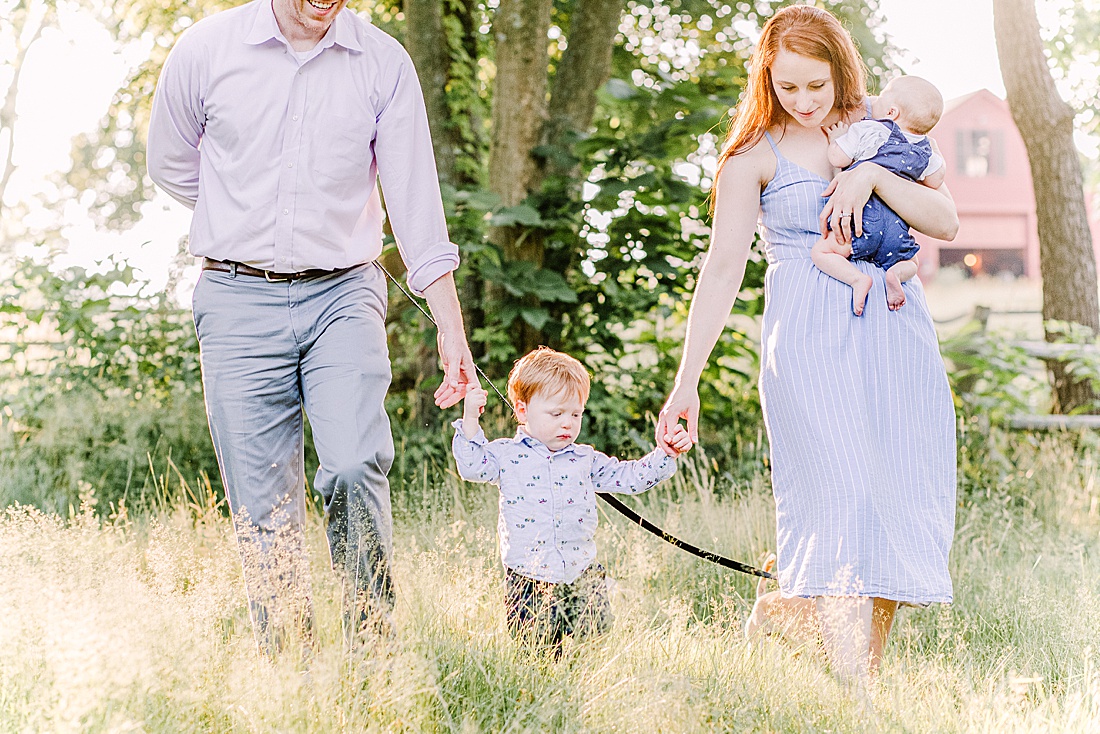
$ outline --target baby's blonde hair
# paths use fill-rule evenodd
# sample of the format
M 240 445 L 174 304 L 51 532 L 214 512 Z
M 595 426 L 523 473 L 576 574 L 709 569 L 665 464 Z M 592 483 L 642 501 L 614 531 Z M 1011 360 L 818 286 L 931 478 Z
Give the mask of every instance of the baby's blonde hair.
M 914 134 L 923 135 L 928 133 L 938 122 L 943 113 L 944 103 L 942 96 L 938 89 L 924 78 L 908 75 L 893 78 L 884 90 L 883 95 L 889 95 L 891 103 L 898 107 L 903 119 L 899 121 Z
M 590 390 L 590 375 L 580 361 L 568 355 L 542 346 L 516 361 L 509 375 L 507 389 L 510 402 L 514 405 L 520 400 L 527 404 L 534 396 L 541 394 L 550 396 L 564 393 L 580 398 L 582 404 L 587 401 Z

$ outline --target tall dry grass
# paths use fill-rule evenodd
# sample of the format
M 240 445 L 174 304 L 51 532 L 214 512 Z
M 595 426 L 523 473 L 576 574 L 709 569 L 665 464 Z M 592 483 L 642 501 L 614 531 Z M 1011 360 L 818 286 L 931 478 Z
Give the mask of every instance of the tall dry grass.
M 293 651 L 273 660 L 259 656 L 253 643 L 231 525 L 212 503 L 181 502 L 155 516 L 98 518 L 89 504 L 68 519 L 20 507 L 9 508 L 0 521 L 0 731 L 337 732 L 561 732 L 862 731 L 1098 731 L 1100 691 L 1096 644 L 1100 623 L 1100 492 L 1096 450 L 1067 437 L 1039 440 L 1002 437 L 995 461 L 963 466 L 964 482 L 953 561 L 956 604 L 901 613 L 876 690 L 874 720 L 834 682 L 818 652 L 771 641 L 749 645 L 739 635 L 752 598 L 752 581 L 689 557 L 613 517 L 603 517 L 599 538 L 601 557 L 614 580 L 615 630 L 605 638 L 569 647 L 559 660 L 518 649 L 505 630 L 492 492 L 483 487 L 428 487 L 437 511 L 397 518 L 395 564 L 398 598 L 395 639 L 350 653 L 344 648 L 335 581 L 327 569 L 323 532 L 316 518 L 309 525 L 317 642 L 308 665 Z M 774 544 L 773 509 L 763 476 L 732 488 L 700 461 L 694 461 L 671 483 L 642 498 L 647 515 L 700 544 L 752 561 Z

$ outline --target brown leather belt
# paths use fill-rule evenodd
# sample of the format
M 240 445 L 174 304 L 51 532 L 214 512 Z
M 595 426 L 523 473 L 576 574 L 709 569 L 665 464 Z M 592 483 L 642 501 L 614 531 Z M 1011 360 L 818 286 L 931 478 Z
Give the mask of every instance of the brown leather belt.
M 242 275 L 265 278 L 268 282 L 290 281 L 325 276 L 341 272 L 346 269 L 331 270 L 311 269 L 287 273 L 282 273 L 255 268 L 244 264 L 230 261 L 219 261 L 204 257 L 202 265 L 202 270 L 211 270 L 229 273 L 233 275 Z

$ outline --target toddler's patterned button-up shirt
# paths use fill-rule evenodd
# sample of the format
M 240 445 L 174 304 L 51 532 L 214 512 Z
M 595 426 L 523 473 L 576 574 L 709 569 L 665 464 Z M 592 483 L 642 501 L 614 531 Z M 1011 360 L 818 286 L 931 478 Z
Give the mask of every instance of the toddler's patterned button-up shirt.
M 622 461 L 604 454 L 587 445 L 574 443 L 555 452 L 520 428 L 514 437 L 488 441 L 481 429 L 473 439 L 465 439 L 460 418 L 453 423 L 456 430 L 452 445 L 460 476 L 469 481 L 493 483 L 500 489 L 498 529 L 501 556 L 504 566 L 530 578 L 555 583 L 572 583 L 595 560 L 596 552 L 594 537 L 597 524 L 596 492 L 637 494 L 645 491 L 675 474 L 676 462 L 658 448 L 638 460 Z

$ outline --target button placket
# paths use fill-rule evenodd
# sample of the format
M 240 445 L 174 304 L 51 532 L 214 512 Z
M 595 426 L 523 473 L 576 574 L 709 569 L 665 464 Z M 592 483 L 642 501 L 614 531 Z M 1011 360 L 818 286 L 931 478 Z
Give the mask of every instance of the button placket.
M 297 193 L 297 167 L 302 150 L 303 124 L 302 117 L 307 95 L 307 77 L 302 76 L 302 69 L 298 68 L 290 83 L 290 89 L 287 121 L 284 126 L 282 163 L 278 184 L 277 204 L 279 215 L 276 222 L 273 258 L 274 270 L 281 272 L 291 272 L 295 270 L 293 256 L 293 231 Z
M 547 459 L 547 482 L 551 497 L 551 509 L 553 513 L 554 522 L 553 537 L 555 549 L 559 556 L 564 569 L 568 563 L 563 551 L 562 538 L 562 499 L 555 473 L 554 457 L 552 453 Z

